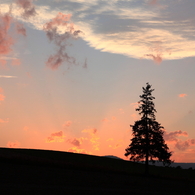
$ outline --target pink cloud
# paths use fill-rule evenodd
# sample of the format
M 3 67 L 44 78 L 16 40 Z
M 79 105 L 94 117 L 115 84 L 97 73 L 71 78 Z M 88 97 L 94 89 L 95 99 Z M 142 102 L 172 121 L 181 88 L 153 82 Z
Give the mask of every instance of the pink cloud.
M 0 93 L 3 93 L 3 90 L 0 86 Z
M 84 63 L 83 68 L 88 68 L 87 58 L 85 58 L 85 62 Z
M 32 78 L 32 76 L 30 72 L 26 72 L 26 74 L 28 78 Z
M 0 59 L 0 66 L 1 64 L 2 68 L 6 68 L 5 67 L 7 63 L 7 61 L 3 59 Z
M 159 0 L 149 0 L 148 4 L 152 6 L 158 7 L 160 9 L 164 9 L 168 6 L 166 5 L 161 5 L 159 2 Z
M 28 126 L 24 126 L 23 130 L 26 131 L 30 130 L 29 129 L 29 127 Z
M 188 95 L 186 94 L 179 94 L 178 96 L 182 98 L 182 97 L 186 97 Z
M 185 140 L 178 139 L 179 135 L 180 136 L 188 137 L 188 133 L 184 131 L 183 131 L 180 130 L 176 131 L 168 133 L 165 130 L 164 136 L 165 140 L 169 142 L 170 143 L 174 144 L 175 148 L 182 151 L 187 150 L 190 146 L 194 146 L 195 144 L 195 139 L 191 139 Z
M 11 24 L 14 24 L 16 28 L 14 29 L 10 29 L 12 30 L 12 34 L 21 34 L 25 36 L 26 36 L 26 31 L 23 25 L 24 24 L 21 24 L 16 20 L 13 18 L 11 13 L 12 9 L 10 5 L 10 9 L 8 13 L 5 13 L 3 16 L 0 12 L 0 44 L 0 57 L 3 56 L 10 54 L 12 52 L 12 48 L 14 44 L 17 41 L 11 36 L 10 36 L 9 32 Z M 1 58 L 0 63 L 3 67 L 6 65 L 7 61 Z M 13 65 L 18 65 L 19 62 L 18 60 L 17 64 L 13 63 L 15 64 Z
M 72 122 L 73 121 L 66 121 L 63 125 L 64 128 L 69 127 L 71 126 Z
M 182 150 L 183 151 L 187 149 L 191 146 L 194 146 L 195 144 L 195 139 L 189 139 L 185 141 L 179 140 L 177 142 L 175 145 L 175 146 L 178 150 Z
M 134 121 L 138 120 L 138 117 L 136 113 L 132 114 L 131 113 L 131 117 L 132 117 Z
M 7 143 L 7 147 L 12 148 L 18 148 L 20 146 L 20 142 L 17 141 L 13 142 L 10 141 Z
M 120 114 L 124 114 L 124 111 L 121 107 L 119 110 Z
M 151 57 L 154 61 L 155 62 L 158 64 L 160 64 L 162 62 L 162 58 L 161 54 L 155 54 L 157 55 L 151 54 L 146 54 L 145 56 Z
M 12 51 L 11 47 L 13 46 L 14 42 L 13 38 L 8 34 L 8 31 L 10 27 L 10 25 L 13 19 L 10 15 L 9 13 L 4 14 L 6 15 L 1 15 L 0 13 L 0 44 L 1 42 L 0 47 L 0 56 L 2 55 L 6 55 L 10 53 Z M 6 62 L 2 63 L 5 64 L 5 63 Z
M 0 86 L 0 101 L 4 101 L 5 97 L 2 93 L 3 93 L 3 90 Z
M 134 103 L 129 104 L 134 107 L 133 108 L 137 109 L 139 106 L 139 102 L 136 102 Z
M 158 0 L 150 0 L 149 3 L 151 5 L 156 5 L 158 2 Z
M 9 119 L 3 120 L 4 119 L 0 119 L 0 123 L 8 123 L 9 121 Z
M 115 118 L 113 115 L 112 120 L 116 120 L 116 116 Z
M 177 141 L 177 137 L 179 136 L 183 136 L 187 137 L 188 135 L 188 133 L 184 131 L 178 130 L 176 131 L 175 131 L 168 133 L 165 131 L 164 135 L 164 139 L 168 141 Z
M 46 143 L 57 142 L 64 142 L 64 137 L 65 137 L 62 131 L 58 131 L 60 132 L 56 132 L 52 133 L 48 138 L 47 136 Z
M 34 6 L 32 2 L 34 1 L 32 0 L 16 0 L 15 2 L 18 6 L 22 8 L 23 10 L 22 16 L 26 19 L 27 19 L 32 16 L 35 16 L 36 14 L 35 6 Z
M 0 101 L 4 101 L 5 97 L 4 95 L 0 94 Z
M 21 23 L 17 23 L 16 26 L 16 30 L 18 34 L 23 34 L 21 35 L 26 36 L 26 29 L 25 29 L 23 24 Z
M 17 66 L 21 64 L 21 63 L 20 59 L 16 59 L 12 60 L 11 66 L 12 65 L 13 66 Z
M 71 15 L 69 14 L 63 14 L 59 12 L 58 15 L 49 22 L 44 25 L 43 29 L 46 33 L 49 40 L 54 43 L 57 47 L 57 51 L 56 54 L 50 56 L 47 61 L 46 64 L 47 66 L 53 70 L 55 70 L 65 62 L 70 65 L 71 64 L 76 64 L 76 59 L 73 57 L 69 56 L 69 55 L 66 50 L 67 46 L 69 46 L 68 41 L 69 39 L 73 39 L 78 38 L 78 35 L 83 32 L 82 31 L 74 29 L 74 24 L 73 24 L 69 22 L 71 17 Z M 61 27 L 66 28 L 65 32 L 62 34 L 59 33 L 59 27 Z
M 68 139 L 67 142 L 72 144 L 73 145 L 77 147 L 80 147 L 83 142 L 83 140 L 87 140 L 87 138 L 82 137 L 80 138 Z
M 101 120 L 103 121 L 101 122 L 109 122 L 109 119 L 105 118 Z

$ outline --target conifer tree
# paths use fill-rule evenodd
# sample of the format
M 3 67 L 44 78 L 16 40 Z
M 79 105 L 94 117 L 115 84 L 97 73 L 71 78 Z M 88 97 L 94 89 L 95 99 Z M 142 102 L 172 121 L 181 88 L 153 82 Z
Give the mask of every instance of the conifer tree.
M 158 159 L 159 161 L 163 162 L 164 166 L 166 164 L 170 165 L 172 161 L 171 162 L 170 158 L 172 154 L 169 150 L 169 149 L 163 138 L 164 131 L 164 127 L 160 126 L 162 125 L 156 121 L 155 112 L 157 112 L 154 104 L 152 100 L 156 98 L 152 96 L 152 91 L 153 93 L 154 89 L 151 89 L 151 85 L 147 82 L 145 88 L 143 87 L 143 93 L 144 94 L 140 95 L 141 100 L 137 103 L 139 103 L 139 107 L 135 110 L 139 112 L 139 115 L 141 115 L 141 119 L 137 121 L 136 120 L 134 125 L 130 125 L 131 128 L 132 126 L 132 133 L 133 137 L 130 144 L 128 148 L 124 149 L 126 150 L 125 156 L 129 156 L 130 154 L 130 160 L 136 162 L 145 160 L 145 173 L 148 174 L 148 161 L 150 160 L 153 162 Z

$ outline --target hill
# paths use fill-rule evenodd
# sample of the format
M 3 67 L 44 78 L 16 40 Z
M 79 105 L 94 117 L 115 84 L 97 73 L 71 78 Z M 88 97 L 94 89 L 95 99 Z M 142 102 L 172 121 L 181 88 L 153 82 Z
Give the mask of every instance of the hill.
M 1 194 L 65 194 L 77 194 L 83 192 L 86 194 L 137 194 L 191 194 L 194 190 L 195 173 L 194 170 L 187 170 L 165 167 L 150 166 L 151 177 L 146 177 L 143 175 L 144 171 L 144 165 L 127 161 L 90 155 L 78 154 L 64 152 L 43 150 L 25 149 L 16 149 L 0 148 L 0 167 L 1 171 L 0 178 L 1 185 L 0 188 Z

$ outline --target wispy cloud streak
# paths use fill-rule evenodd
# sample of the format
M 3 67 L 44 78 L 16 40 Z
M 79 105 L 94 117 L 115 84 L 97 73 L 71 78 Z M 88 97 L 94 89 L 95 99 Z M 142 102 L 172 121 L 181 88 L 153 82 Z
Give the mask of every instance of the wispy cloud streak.
M 186 94 L 179 94 L 178 96 L 181 98 L 186 97 L 188 95 Z
M 0 78 L 19 78 L 16 76 L 12 76 L 4 75 L 0 75 Z

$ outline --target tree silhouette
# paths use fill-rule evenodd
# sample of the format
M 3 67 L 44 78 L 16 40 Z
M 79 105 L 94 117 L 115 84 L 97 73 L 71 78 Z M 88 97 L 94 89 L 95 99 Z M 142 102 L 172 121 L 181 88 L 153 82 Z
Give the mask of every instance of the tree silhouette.
M 155 112 L 157 112 L 154 104 L 152 100 L 156 98 L 152 96 L 152 91 L 153 93 L 154 89 L 151 89 L 151 85 L 148 83 L 146 83 L 146 88 L 142 87 L 143 91 L 143 95 L 140 95 L 141 100 L 138 102 L 140 107 L 135 110 L 138 111 L 141 116 L 141 120 L 135 121 L 135 125 L 130 125 L 130 127 L 132 127 L 133 134 L 132 132 L 133 137 L 130 144 L 128 148 L 124 149 L 126 150 L 125 156 L 129 156 L 130 154 L 130 160 L 136 162 L 141 161 L 145 159 L 145 173 L 148 174 L 148 160 L 151 160 L 153 163 L 157 159 L 162 162 L 163 162 L 164 166 L 166 164 L 170 165 L 172 162 L 170 158 L 172 154 L 169 150 L 168 146 L 166 145 L 164 140 L 163 138 L 164 130 L 163 132 L 164 127 L 160 126 L 162 125 L 156 121 Z

